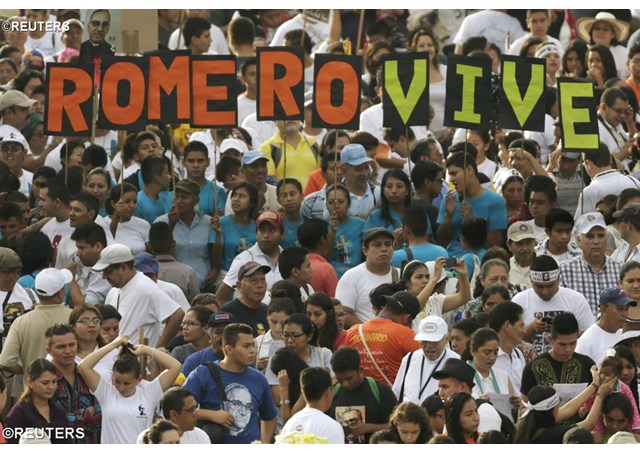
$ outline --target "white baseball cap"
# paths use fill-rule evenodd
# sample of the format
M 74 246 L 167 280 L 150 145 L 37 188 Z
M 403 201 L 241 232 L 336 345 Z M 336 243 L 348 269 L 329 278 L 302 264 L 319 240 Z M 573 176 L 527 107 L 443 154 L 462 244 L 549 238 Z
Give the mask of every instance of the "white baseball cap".
M 101 253 L 98 261 L 92 268 L 93 271 L 98 272 L 102 272 L 111 265 L 129 262 L 135 260 L 129 247 L 123 244 L 112 244 L 103 249 Z
M 10 132 L 9 134 L 1 138 L 0 147 L 6 143 L 19 143 L 23 148 L 25 150 L 29 149 L 29 147 L 26 139 L 21 133 L 17 132 Z
M 437 342 L 441 340 L 447 334 L 448 330 L 446 322 L 439 316 L 428 316 L 420 321 L 417 335 L 415 336 L 414 340 L 418 341 Z
M 249 151 L 247 145 L 241 140 L 233 138 L 227 138 L 221 142 L 220 147 L 220 154 L 224 153 L 230 149 L 235 149 L 243 155 Z
M 35 288 L 37 295 L 45 297 L 50 297 L 55 295 L 67 284 L 73 280 L 73 275 L 70 271 L 66 269 L 47 268 L 38 273 L 35 279 Z
M 607 228 L 604 218 L 602 214 L 598 212 L 588 212 L 580 216 L 575 223 L 576 228 L 580 234 L 587 234 L 595 227 Z

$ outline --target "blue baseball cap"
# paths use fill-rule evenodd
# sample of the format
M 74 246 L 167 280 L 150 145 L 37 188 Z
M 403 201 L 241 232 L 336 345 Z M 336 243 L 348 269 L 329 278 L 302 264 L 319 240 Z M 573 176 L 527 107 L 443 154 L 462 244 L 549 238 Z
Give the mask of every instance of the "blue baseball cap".
M 637 306 L 637 302 L 633 299 L 628 296 L 625 292 L 618 287 L 609 287 L 602 291 L 599 297 L 599 306 L 610 303 L 617 305 L 628 305 L 632 307 Z
M 369 163 L 373 160 L 367 156 L 365 148 L 359 144 L 349 144 L 343 148 L 340 154 L 340 160 L 343 165 L 359 166 L 365 163 Z
M 157 258 L 153 255 L 147 252 L 141 252 L 134 257 L 134 267 L 137 271 L 141 272 L 146 275 L 153 274 L 157 274 L 159 269 L 159 264 Z
M 241 160 L 242 164 L 243 167 L 249 165 L 250 165 L 257 161 L 261 159 L 268 160 L 264 154 L 258 150 L 252 150 L 243 154 L 242 161 Z

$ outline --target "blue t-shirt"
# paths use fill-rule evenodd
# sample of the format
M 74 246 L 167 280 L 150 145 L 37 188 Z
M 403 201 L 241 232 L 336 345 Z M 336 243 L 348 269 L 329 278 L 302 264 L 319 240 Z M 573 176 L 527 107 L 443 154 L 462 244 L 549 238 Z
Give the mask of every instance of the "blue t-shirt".
M 393 233 L 397 228 L 402 228 L 402 219 L 400 214 L 393 210 L 389 209 L 392 221 L 384 220 L 382 217 L 382 209 L 378 208 L 371 212 L 367 219 L 364 227 L 364 231 L 372 228 L 381 227 L 386 229 Z
M 153 200 L 143 190 L 139 190 L 137 197 L 137 209 L 134 215 L 145 220 L 151 224 L 160 216 L 167 213 L 171 210 L 173 203 L 173 192 L 169 191 L 164 191 L 159 193 L 158 200 Z
M 417 260 L 422 262 L 433 261 L 440 257 L 449 258 L 449 255 L 445 248 L 435 244 L 430 243 L 426 243 L 416 246 L 409 247 L 413 255 L 413 260 Z M 400 269 L 403 261 L 408 261 L 407 253 L 403 248 L 398 250 L 394 251 L 391 262 L 391 265 Z
M 195 209 L 210 216 L 214 216 L 214 191 L 217 191 L 217 207 L 216 211 L 224 212 L 225 210 L 227 194 L 223 187 L 219 185 L 214 185 L 210 180 L 206 180 L 204 185 L 201 189 L 199 196 L 199 202 Z
M 289 221 L 285 215 L 285 237 L 281 240 L 280 245 L 283 248 L 291 247 L 300 245 L 298 239 L 297 233 L 298 229 L 304 222 L 304 218 L 301 216 L 299 221 L 294 223 Z
M 482 249 L 478 249 L 471 252 L 465 253 L 461 258 L 465 260 L 467 267 L 468 274 L 470 281 L 475 271 L 475 265 L 473 255 L 476 255 L 480 263 L 486 252 L 486 249 Z
M 356 217 L 349 217 L 348 221 L 342 224 L 339 224 L 335 235 L 335 242 L 333 252 L 329 262 L 335 269 L 339 278 L 348 270 L 362 263 L 363 261 L 362 246 L 363 234 L 365 223 L 363 219 Z
M 210 346 L 206 348 L 190 355 L 186 358 L 181 370 L 185 377 L 188 377 L 193 370 L 194 370 L 200 365 L 205 362 L 212 362 L 222 360 L 224 357 L 214 352 Z
M 235 424 L 229 429 L 225 429 L 225 439 L 227 444 L 249 444 L 254 441 L 261 439 L 260 420 L 273 420 L 279 414 L 273 400 L 271 390 L 266 378 L 262 373 L 255 369 L 250 367 L 239 373 L 230 372 L 220 367 L 218 361 L 217 363 L 221 382 L 225 388 L 226 401 L 221 405 L 216 384 L 207 365 L 198 366 L 189 376 L 184 384 L 184 388 L 190 391 L 202 409 L 213 410 L 219 410 L 223 408 L 233 416 Z
M 240 225 L 233 221 L 231 215 L 227 215 L 220 218 L 220 223 L 222 235 L 221 240 L 223 248 L 223 258 L 220 264 L 221 269 L 228 271 L 233 260 L 239 254 L 253 246 L 256 242 L 256 225 L 255 220 L 251 220 L 248 225 L 244 226 Z M 215 244 L 215 237 L 216 233 L 212 228 L 212 240 Z
M 501 196 L 489 190 L 485 190 L 477 199 L 466 198 L 466 202 L 471 206 L 474 216 L 480 218 L 486 219 L 488 224 L 487 231 L 500 230 L 505 230 L 507 227 L 507 218 L 505 201 Z M 466 252 L 461 245 L 460 240 L 460 226 L 463 219 L 461 212 L 459 193 L 456 199 L 457 203 L 452 220 L 452 233 L 451 240 L 447 247 L 450 256 L 461 258 Z M 444 223 L 446 202 L 443 202 L 440 206 L 438 218 L 438 225 Z

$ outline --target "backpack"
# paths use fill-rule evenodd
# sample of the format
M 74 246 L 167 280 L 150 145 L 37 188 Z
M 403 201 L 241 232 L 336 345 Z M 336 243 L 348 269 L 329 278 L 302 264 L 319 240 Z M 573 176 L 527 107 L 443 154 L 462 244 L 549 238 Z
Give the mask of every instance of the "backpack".
M 364 377 L 369 386 L 371 391 L 373 394 L 377 404 L 381 404 L 381 400 L 380 391 L 377 384 L 377 381 L 370 377 Z M 341 386 L 338 382 L 333 388 L 333 396 L 335 397 L 340 390 Z

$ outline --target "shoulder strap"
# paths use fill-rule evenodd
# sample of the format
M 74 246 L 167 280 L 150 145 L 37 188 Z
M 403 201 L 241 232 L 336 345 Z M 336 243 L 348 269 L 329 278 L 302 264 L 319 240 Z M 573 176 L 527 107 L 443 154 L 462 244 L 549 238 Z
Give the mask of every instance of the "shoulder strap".
M 370 377 L 366 377 L 365 379 L 366 379 L 369 385 L 371 392 L 372 392 L 377 403 L 380 404 L 381 402 L 380 390 L 379 389 L 377 383 L 374 379 Z
M 412 250 L 408 247 L 405 247 L 402 249 L 405 253 L 407 258 L 401 262 L 401 270 L 402 268 L 403 270 L 407 263 L 413 261 L 414 257 Z
M 358 329 L 362 343 L 374 366 L 379 373 L 384 379 L 390 388 L 394 385 L 393 384 L 386 375 L 380 368 L 372 354 L 365 339 L 363 331 L 362 324 L 359 324 Z
M 213 362 L 205 362 L 204 364 L 209 368 L 210 373 L 216 384 L 218 394 L 220 401 L 221 408 L 225 408 L 223 404 L 227 399 L 224 386 L 221 379 L 218 368 Z
M 29 288 L 22 288 L 25 290 L 29 297 L 34 307 L 38 304 L 38 300 L 35 296 L 33 290 Z
M 394 267 L 393 266 L 391 270 L 392 274 L 392 283 L 394 283 L 398 282 L 400 278 L 398 269 Z
M 405 369 L 405 373 L 404 373 L 400 391 L 398 399 L 398 401 L 400 404 L 403 400 L 405 384 L 406 379 L 413 355 L 415 351 L 412 351 L 409 355 L 407 360 L 407 364 Z

